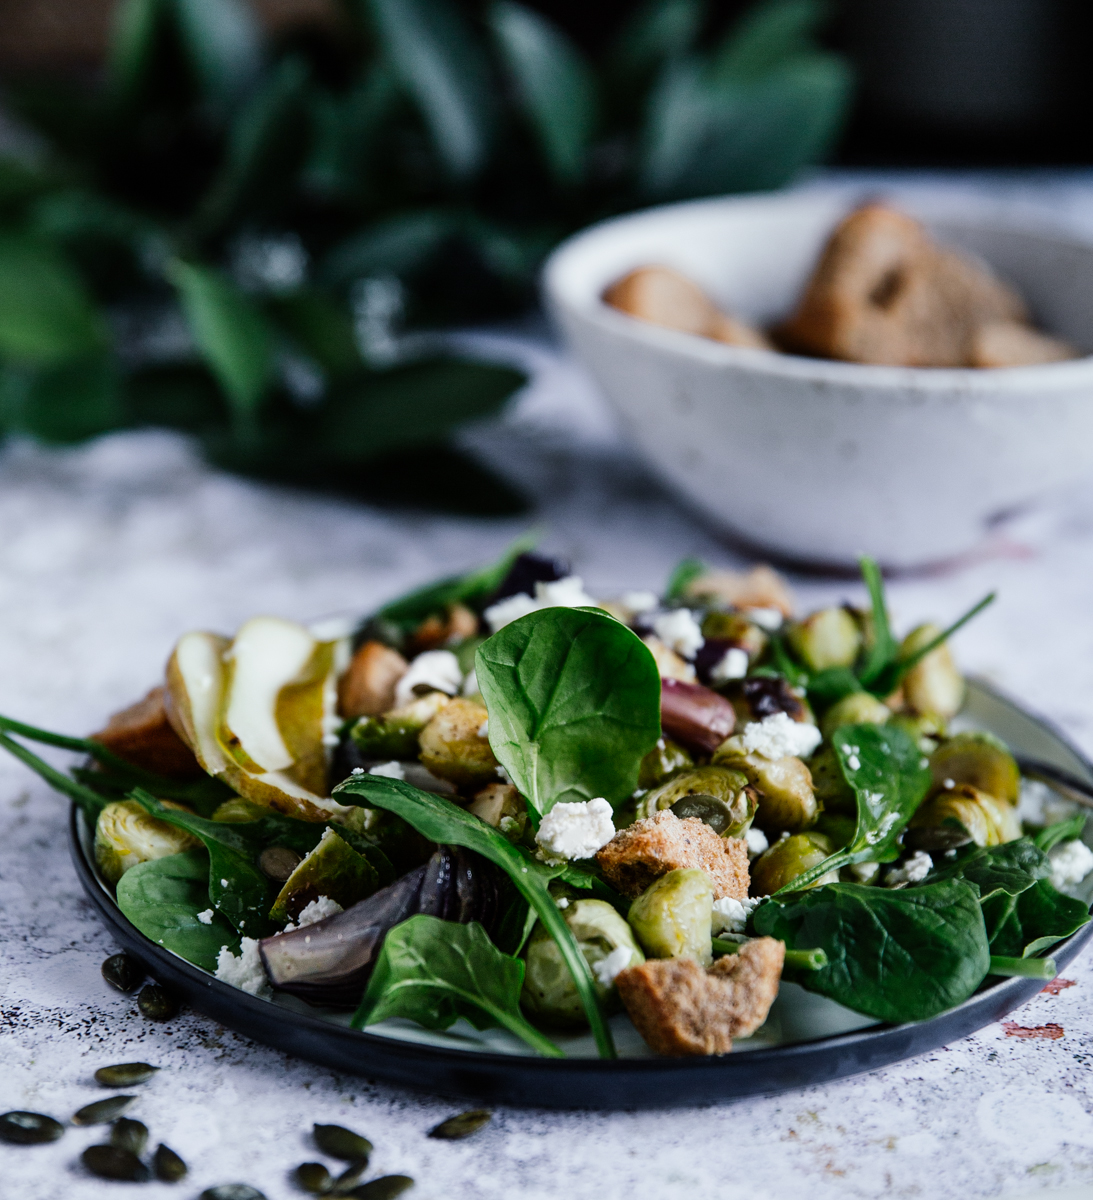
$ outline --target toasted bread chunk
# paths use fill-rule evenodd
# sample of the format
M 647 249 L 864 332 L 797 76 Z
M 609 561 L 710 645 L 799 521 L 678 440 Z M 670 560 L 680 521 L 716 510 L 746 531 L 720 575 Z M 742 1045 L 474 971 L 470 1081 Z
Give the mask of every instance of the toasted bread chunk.
M 135 704 L 112 715 L 105 729 L 91 735 L 93 739 L 133 765 L 168 777 L 182 779 L 199 777 L 203 772 L 193 752 L 170 724 L 165 705 L 166 688 L 156 687 Z
M 434 614 L 421 623 L 413 634 L 412 642 L 414 651 L 421 652 L 445 646 L 475 636 L 478 631 L 478 619 L 474 612 L 462 604 L 456 603 L 449 606 L 442 616 Z
M 746 843 L 743 839 L 722 837 L 696 817 L 679 819 L 667 808 L 620 831 L 595 857 L 609 882 L 625 895 L 635 897 L 663 875 L 675 869 L 696 868 L 705 871 L 711 877 L 715 900 L 727 897 L 742 899 L 748 894 L 749 876 Z
M 408 668 L 408 664 L 401 654 L 377 641 L 367 641 L 357 650 L 339 683 L 338 692 L 339 714 L 345 718 L 381 715 L 395 707 L 395 687 Z
M 787 618 L 792 617 L 795 605 L 791 591 L 782 576 L 768 565 L 760 564 L 745 572 L 711 571 L 694 578 L 684 590 L 686 597 L 711 597 L 737 609 L 764 608 L 776 609 Z
M 1067 342 L 1044 334 L 1025 325 L 1010 321 L 997 321 L 982 325 L 973 336 L 968 366 L 984 368 L 999 368 L 1041 364 L 1068 360 L 1079 357 L 1079 352 Z
M 744 944 L 737 954 L 722 957 L 707 972 L 693 959 L 650 960 L 621 972 L 614 980 L 629 1016 L 645 1041 L 655 1053 L 671 1056 L 726 1054 L 731 1050 L 733 1037 L 747 1036 L 764 1023 L 778 990 L 784 956 L 785 944 L 773 938 L 761 938 Z

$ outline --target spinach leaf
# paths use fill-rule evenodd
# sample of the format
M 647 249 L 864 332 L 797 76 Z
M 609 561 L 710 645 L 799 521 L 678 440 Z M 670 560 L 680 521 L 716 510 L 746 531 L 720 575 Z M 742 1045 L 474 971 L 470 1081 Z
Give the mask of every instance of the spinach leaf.
M 962 880 L 949 880 L 929 885 L 892 891 L 858 884 L 829 884 L 783 900 L 773 897 L 753 913 L 755 932 L 781 939 L 792 950 L 821 949 L 827 954 L 828 966 L 796 975 L 795 981 L 852 1009 L 883 1020 L 895 1022 L 924 1020 L 963 1002 L 976 990 L 988 971 L 990 951 L 983 917 L 975 887 Z
M 403 818 L 429 840 L 441 844 L 462 846 L 477 852 L 503 870 L 555 940 L 574 980 L 601 1057 L 616 1057 L 612 1037 L 596 993 L 589 967 L 547 887 L 552 879 L 562 875 L 571 883 L 583 876 L 576 868 L 550 868 L 512 845 L 500 833 L 445 798 L 419 790 L 399 780 L 365 774 L 352 776 L 335 789 L 335 795 L 344 802 L 353 796 L 363 796 L 371 806 L 386 809 Z M 591 886 L 592 876 L 583 875 L 587 886 Z
M 520 618 L 493 635 L 476 652 L 476 677 L 489 713 L 490 746 L 536 815 L 543 816 L 556 804 L 603 797 L 616 806 L 635 790 L 641 761 L 660 737 L 660 676 L 650 651 L 632 631 L 605 613 L 584 609 L 549 608 Z
M 863 556 L 860 560 L 860 570 L 870 596 L 872 644 L 869 648 L 859 672 L 860 683 L 866 687 L 881 675 L 884 670 L 897 656 L 899 647 L 890 630 L 882 574 L 876 562 L 870 558 Z
M 552 1041 L 528 1023 L 519 1010 L 519 1002 L 525 963 L 496 949 L 480 923 L 458 924 L 419 913 L 389 931 L 362 1001 L 351 1022 L 357 1029 L 393 1017 L 412 1020 L 430 1030 L 447 1029 L 461 1016 L 478 1029 L 501 1026 L 547 1057 L 563 1057 L 563 1053 Z
M 1000 890 L 1014 897 L 1032 887 L 1038 880 L 1047 878 L 1051 872 L 1045 853 L 1029 837 L 1021 839 L 990 848 L 975 847 L 959 856 L 955 861 L 933 869 L 925 882 L 930 883 L 945 879 L 962 878 L 976 885 L 983 897 Z
M 117 886 L 117 903 L 124 916 L 141 932 L 153 941 L 206 971 L 215 971 L 219 950 L 225 946 L 238 953 L 239 937 L 227 921 L 215 912 L 210 925 L 198 920 L 198 913 L 209 910 L 209 858 L 203 850 L 192 850 L 139 864 L 125 872 Z
M 778 896 L 804 889 L 829 871 L 860 862 L 890 862 L 900 855 L 898 838 L 930 787 L 932 780 L 930 770 L 914 740 L 904 731 L 896 727 L 867 724 L 841 726 L 833 735 L 831 741 L 844 776 L 855 793 L 858 813 L 854 836 L 847 845 L 779 890 Z
M 1075 932 L 1090 920 L 1089 911 L 1085 903 L 1058 892 L 1047 879 L 1039 879 L 1015 896 L 1001 889 L 983 897 L 981 901 L 992 954 L 1005 957 L 1029 957 L 1037 955 Z
M 1046 827 L 1037 834 L 1034 839 L 1036 846 L 1046 854 L 1057 845 L 1063 842 L 1080 839 L 1084 832 L 1088 816 L 1087 811 L 1081 811 L 1070 818 Z
M 685 598 L 689 585 L 706 573 L 708 569 L 707 565 L 703 560 L 696 557 L 689 557 L 682 560 L 673 571 L 666 585 L 664 597 L 665 603 L 669 605 L 679 603 Z

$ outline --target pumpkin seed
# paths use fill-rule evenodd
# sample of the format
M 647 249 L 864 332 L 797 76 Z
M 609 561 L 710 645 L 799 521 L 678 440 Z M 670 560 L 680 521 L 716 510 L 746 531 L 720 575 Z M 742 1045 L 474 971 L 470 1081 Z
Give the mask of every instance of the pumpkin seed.
M 95 1081 L 103 1086 L 111 1088 L 132 1086 L 145 1082 L 153 1076 L 160 1068 L 144 1063 L 128 1063 L 114 1065 L 98 1069 L 94 1075 Z
M 319 1149 L 330 1156 L 347 1162 L 367 1161 L 373 1149 L 372 1143 L 365 1138 L 341 1126 L 316 1124 L 312 1127 L 314 1139 Z
M 74 1114 L 72 1121 L 74 1125 L 86 1125 L 105 1124 L 114 1121 L 137 1098 L 132 1095 L 118 1095 L 94 1102 L 83 1107 Z
M 161 1142 L 158 1146 L 153 1158 L 153 1167 L 157 1179 L 164 1182 L 176 1182 L 182 1179 L 188 1173 L 188 1169 L 181 1157 Z
M 81 1159 L 85 1167 L 93 1174 L 101 1178 L 106 1179 L 141 1183 L 147 1181 L 152 1177 L 149 1169 L 131 1150 L 113 1145 L 93 1145 L 82 1152 Z
M 143 1123 L 137 1120 L 123 1117 L 115 1121 L 111 1127 L 110 1144 L 116 1147 L 129 1150 L 138 1157 L 144 1153 L 148 1139 L 148 1129 Z
M 445 1120 L 429 1131 L 428 1136 L 435 1139 L 456 1140 L 469 1137 L 488 1124 L 492 1117 L 492 1113 L 487 1110 L 469 1110 Z
M 288 847 L 272 846 L 263 850 L 258 859 L 259 868 L 270 878 L 279 882 L 286 882 L 302 860 L 302 856 Z
M 127 994 L 136 990 L 144 980 L 146 972 L 142 964 L 127 953 L 120 953 L 107 958 L 102 965 L 101 970 L 104 980 L 117 990 Z
M 294 1174 L 296 1183 L 302 1190 L 314 1195 L 322 1194 L 328 1191 L 331 1185 L 331 1174 L 323 1164 L 312 1162 L 299 1165 Z
M 267 1200 L 263 1193 L 249 1185 L 236 1183 L 221 1185 L 207 1189 L 201 1193 L 199 1200 Z
M 331 1186 L 331 1191 L 334 1195 L 343 1196 L 350 1192 L 359 1184 L 361 1177 L 368 1168 L 368 1159 L 362 1159 L 349 1165 L 333 1182 Z
M 60 1138 L 64 1131 L 64 1125 L 47 1115 L 24 1111 L 12 1111 L 0 1115 L 0 1140 L 13 1144 L 30 1145 L 52 1142 Z
M 176 1016 L 179 1010 L 179 1003 L 174 995 L 158 984 L 148 984 L 141 991 L 138 997 L 138 1007 L 140 1011 L 146 1018 L 156 1021 L 166 1021 Z
M 414 1180 L 408 1176 L 400 1175 L 391 1175 L 378 1178 L 356 1188 L 346 1195 L 354 1200 L 392 1200 L 410 1188 L 414 1186 Z

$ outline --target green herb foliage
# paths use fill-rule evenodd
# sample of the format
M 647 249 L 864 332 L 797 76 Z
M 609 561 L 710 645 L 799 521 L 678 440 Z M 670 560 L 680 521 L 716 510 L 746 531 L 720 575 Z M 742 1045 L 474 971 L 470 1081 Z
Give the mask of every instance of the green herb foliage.
M 1045 827 L 1034 837 L 1035 845 L 1046 854 L 1057 845 L 1064 842 L 1081 838 L 1084 832 L 1088 817 L 1088 813 L 1084 810 L 1079 812 L 1070 818 Z
M 954 879 L 915 888 L 889 890 L 857 884 L 829 884 L 783 899 L 773 898 L 755 910 L 753 921 L 758 934 L 777 937 L 793 950 L 821 949 L 827 954 L 828 966 L 794 976 L 797 983 L 855 1010 L 882 1020 L 897 1022 L 927 1019 L 968 999 L 988 972 L 990 949 L 976 887 L 962 880 Z
M 431 1030 L 447 1029 L 461 1016 L 478 1029 L 502 1026 L 540 1053 L 549 1057 L 562 1057 L 562 1051 L 548 1038 L 529 1024 L 520 1012 L 519 1000 L 524 974 L 523 960 L 501 953 L 479 923 L 457 924 L 419 913 L 386 934 L 379 959 L 352 1023 L 357 1029 L 393 1017 L 412 1020 Z
M 489 712 L 489 740 L 494 753 L 536 814 L 545 815 L 555 804 L 603 797 L 618 805 L 635 790 L 641 761 L 660 737 L 660 676 L 650 651 L 632 631 L 606 614 L 588 609 L 551 608 L 530 614 L 506 626 L 480 646 L 476 656 L 476 678 Z

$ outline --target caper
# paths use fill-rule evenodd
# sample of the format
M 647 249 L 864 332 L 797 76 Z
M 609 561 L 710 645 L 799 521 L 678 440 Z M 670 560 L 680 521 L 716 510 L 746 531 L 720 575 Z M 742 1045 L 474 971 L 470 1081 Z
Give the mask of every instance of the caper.
M 432 1138 L 447 1140 L 457 1140 L 471 1136 L 490 1122 L 492 1115 L 489 1110 L 469 1110 L 449 1118 L 439 1124 L 429 1131 L 428 1136 Z
M 718 834 L 724 833 L 734 822 L 733 813 L 727 804 L 713 796 L 697 794 L 684 797 L 669 807 L 678 819 L 697 818 L 709 826 Z
M 166 1021 L 177 1015 L 180 1006 L 176 997 L 166 989 L 157 984 L 148 984 L 141 991 L 138 997 L 138 1007 L 140 1011 L 146 1018 L 156 1021 Z
M 160 1068 L 144 1063 L 128 1063 L 114 1065 L 98 1069 L 94 1075 L 95 1081 L 103 1086 L 112 1088 L 132 1086 L 145 1082 L 157 1072 Z
M 282 882 L 287 880 L 302 860 L 302 855 L 286 847 L 274 846 L 264 849 L 258 859 L 259 868 L 270 878 Z
M 144 968 L 137 960 L 127 953 L 120 953 L 109 957 L 102 963 L 101 972 L 106 982 L 117 990 L 127 994 L 135 991 L 143 981 L 146 973 Z
M 314 1195 L 319 1195 L 329 1191 L 332 1183 L 330 1172 L 322 1163 L 308 1162 L 297 1167 L 294 1173 L 294 1179 L 297 1185 L 304 1191 Z
M 158 1146 L 153 1158 L 153 1167 L 157 1179 L 164 1182 L 177 1182 L 186 1176 L 188 1169 L 181 1157 L 163 1143 Z
M 265 1195 L 257 1189 L 247 1184 L 236 1183 L 215 1186 L 207 1189 L 201 1193 L 199 1200 L 266 1200 Z
M 94 1145 L 84 1150 L 81 1157 L 84 1166 L 93 1174 L 104 1179 L 141 1183 L 148 1181 L 152 1177 L 149 1168 L 129 1149 L 110 1144 L 106 1145 Z
M 42 1144 L 54 1141 L 60 1138 L 64 1131 L 63 1125 L 47 1115 L 24 1111 L 12 1111 L 0 1115 L 0 1140 L 8 1143 L 25 1145 Z
M 336 1125 L 314 1124 L 313 1129 L 314 1140 L 319 1149 L 330 1156 L 344 1161 L 355 1162 L 368 1159 L 373 1149 L 372 1143 L 365 1138 L 343 1127 Z
M 110 1123 L 122 1114 L 137 1097 L 130 1095 L 117 1095 L 84 1106 L 75 1113 L 72 1119 L 73 1124 L 81 1126 Z
M 414 1186 L 414 1179 L 403 1175 L 390 1175 L 378 1178 L 356 1188 L 348 1194 L 353 1200 L 392 1200 L 410 1188 Z
M 115 1121 L 111 1127 L 110 1144 L 116 1147 L 129 1150 L 138 1157 L 144 1152 L 148 1139 L 148 1129 L 143 1123 L 137 1120 L 123 1117 Z
M 333 1195 L 343 1196 L 350 1193 L 360 1182 L 361 1177 L 368 1167 L 368 1159 L 363 1159 L 352 1163 L 339 1175 L 334 1179 L 331 1185 L 331 1191 Z

